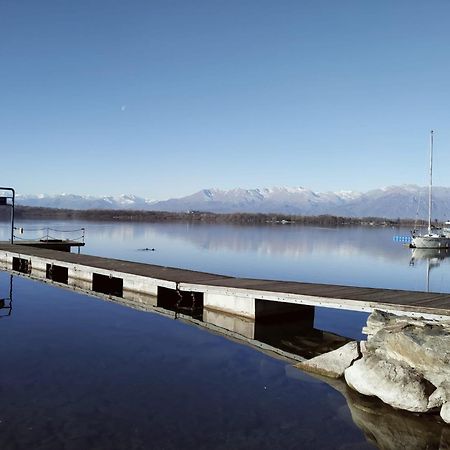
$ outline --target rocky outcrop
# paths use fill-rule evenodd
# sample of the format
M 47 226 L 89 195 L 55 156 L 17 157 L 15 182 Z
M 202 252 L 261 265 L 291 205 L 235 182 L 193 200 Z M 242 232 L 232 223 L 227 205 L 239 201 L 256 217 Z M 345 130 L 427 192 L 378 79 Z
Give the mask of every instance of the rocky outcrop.
M 345 379 L 349 386 L 362 394 L 375 396 L 393 407 L 415 412 L 423 412 L 440 409 L 442 419 L 450 424 L 450 324 L 433 322 L 428 320 L 401 317 L 375 310 L 369 317 L 365 331 L 369 338 L 361 347 L 362 357 L 344 371 Z
M 443 421 L 450 424 L 450 321 L 442 321 L 438 322 L 421 318 L 411 318 L 378 311 L 374 311 L 369 317 L 364 331 L 368 337 L 367 341 L 351 342 L 336 350 L 300 363 L 296 367 L 315 374 L 337 379 L 344 376 L 348 386 L 362 395 L 376 397 L 394 408 L 416 413 L 439 412 Z

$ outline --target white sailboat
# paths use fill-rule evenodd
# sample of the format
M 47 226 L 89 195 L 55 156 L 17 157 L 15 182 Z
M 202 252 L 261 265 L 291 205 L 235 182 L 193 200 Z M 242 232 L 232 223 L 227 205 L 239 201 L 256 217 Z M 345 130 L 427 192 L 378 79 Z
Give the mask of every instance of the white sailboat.
M 430 157 L 429 180 L 429 193 L 428 224 L 428 228 L 427 233 L 424 234 L 413 232 L 411 247 L 416 248 L 429 249 L 450 248 L 450 235 L 442 230 L 436 228 L 432 228 L 431 224 L 432 208 L 432 178 L 433 156 L 433 129 L 430 134 Z

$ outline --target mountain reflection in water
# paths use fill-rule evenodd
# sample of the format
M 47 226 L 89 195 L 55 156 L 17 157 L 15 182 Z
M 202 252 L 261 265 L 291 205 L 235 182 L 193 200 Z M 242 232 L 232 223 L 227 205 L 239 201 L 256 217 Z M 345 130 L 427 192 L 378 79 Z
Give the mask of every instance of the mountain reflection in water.
M 425 268 L 421 265 L 409 266 L 411 251 L 400 244 L 393 242 L 393 236 L 409 234 L 409 229 L 349 226 L 331 228 L 295 225 L 253 225 L 166 223 L 75 221 L 18 221 L 17 226 L 27 229 L 48 226 L 57 229 L 67 229 L 86 228 L 86 246 L 81 253 L 166 266 L 241 277 L 298 281 L 424 291 Z M 450 292 L 450 271 L 446 270 L 450 259 L 441 260 L 441 267 L 435 267 L 429 289 L 435 292 Z M 8 240 L 9 223 L 4 222 L 0 228 L 0 240 Z M 156 249 L 150 252 L 138 251 L 144 248 Z M 23 239 L 37 237 L 25 235 Z M 417 272 L 424 272 L 423 277 Z

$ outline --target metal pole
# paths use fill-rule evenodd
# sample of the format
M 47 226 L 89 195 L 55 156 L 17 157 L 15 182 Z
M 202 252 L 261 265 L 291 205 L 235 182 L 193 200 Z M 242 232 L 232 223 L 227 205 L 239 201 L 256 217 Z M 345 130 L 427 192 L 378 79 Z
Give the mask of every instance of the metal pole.
M 11 244 L 14 244 L 14 218 L 15 212 L 15 190 L 11 188 L 13 194 L 12 199 L 12 204 L 11 223 Z
M 5 191 L 3 190 L 11 191 L 12 193 L 12 197 L 7 197 L 12 199 L 12 203 L 11 208 L 12 206 L 11 219 L 11 232 L 10 243 L 13 244 L 14 242 L 14 218 L 15 198 L 15 191 L 13 188 L 9 187 L 0 187 L 0 191 Z
M 428 225 L 428 234 L 431 234 L 431 227 L 432 205 L 432 176 L 433 154 L 433 130 L 431 130 L 430 137 L 430 157 L 429 188 L 429 204 Z

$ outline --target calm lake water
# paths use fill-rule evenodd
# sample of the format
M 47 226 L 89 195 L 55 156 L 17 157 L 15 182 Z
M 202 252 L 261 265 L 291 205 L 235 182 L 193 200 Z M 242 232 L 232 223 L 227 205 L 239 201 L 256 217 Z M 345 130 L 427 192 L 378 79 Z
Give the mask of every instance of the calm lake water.
M 252 448 L 351 449 L 380 448 L 438 448 L 450 433 L 441 424 L 401 414 L 348 392 L 342 385 L 333 387 L 295 369 L 290 361 L 273 357 L 252 347 L 179 320 L 137 310 L 0 271 L 0 297 L 5 299 L 0 314 L 2 376 L 0 408 L 0 448 L 23 449 L 101 449 Z M 18 222 L 24 230 L 23 238 L 39 237 L 44 226 L 67 230 L 86 227 L 86 244 L 83 253 L 238 276 L 421 290 L 450 292 L 447 255 L 412 255 L 411 251 L 392 241 L 394 235 L 407 234 L 407 230 L 380 228 L 333 228 L 295 227 L 286 225 L 254 227 L 171 224 L 52 222 Z M 358 339 L 366 314 L 316 309 L 314 328 Z M 0 227 L 0 240 L 8 239 L 7 223 Z M 51 231 L 53 237 L 70 237 L 77 233 L 66 235 Z M 386 436 L 393 436 L 391 447 L 383 442 Z M 406 447 L 396 443 L 396 438 L 408 442 Z
M 53 222 L 17 222 L 18 227 L 24 227 L 24 233 L 21 238 L 35 238 L 45 234 L 45 226 L 68 230 L 86 227 L 86 246 L 83 253 L 229 275 L 261 278 L 415 290 L 427 290 L 427 262 L 431 262 L 430 279 L 430 290 L 440 292 L 450 292 L 449 254 L 418 254 L 411 263 L 414 255 L 411 250 L 392 240 L 395 235 L 409 235 L 408 229 L 364 227 L 351 227 L 331 228 L 282 225 L 268 226 L 196 225 L 172 223 L 162 224 L 51 221 Z M 9 236 L 8 224 L 1 223 L 0 240 L 7 240 Z M 81 233 L 61 233 L 49 231 L 55 237 L 75 237 Z M 140 251 L 144 248 L 154 248 L 155 251 Z

